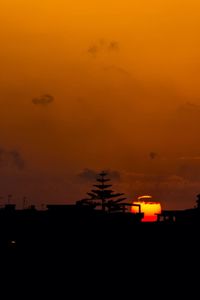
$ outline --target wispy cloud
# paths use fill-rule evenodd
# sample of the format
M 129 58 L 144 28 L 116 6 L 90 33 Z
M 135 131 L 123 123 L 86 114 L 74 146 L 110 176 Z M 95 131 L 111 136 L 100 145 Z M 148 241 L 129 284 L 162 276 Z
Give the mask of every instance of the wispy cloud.
M 81 171 L 78 175 L 78 178 L 83 181 L 94 181 L 98 173 L 97 171 L 91 169 L 85 168 L 85 169 Z

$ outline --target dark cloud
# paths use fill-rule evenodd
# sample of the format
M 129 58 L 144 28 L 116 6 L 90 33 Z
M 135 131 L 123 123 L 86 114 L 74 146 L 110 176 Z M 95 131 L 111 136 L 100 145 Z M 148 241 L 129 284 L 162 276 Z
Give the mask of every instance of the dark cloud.
M 88 53 L 95 56 L 99 51 L 99 47 L 95 45 L 91 46 L 88 48 Z
M 0 167 L 2 168 L 9 167 L 13 167 L 19 170 L 23 170 L 25 167 L 25 162 L 22 156 L 19 151 L 15 150 L 7 150 L 3 148 L 0 148 Z
M 114 51 L 118 51 L 119 49 L 119 43 L 116 41 L 111 41 L 108 46 L 108 50 Z
M 90 55 L 95 56 L 98 54 L 96 53 L 111 51 L 118 51 L 119 49 L 119 43 L 116 41 L 106 41 L 103 39 L 99 41 L 89 47 L 88 50 L 87 50 Z
M 149 155 L 150 159 L 154 160 L 155 159 L 159 156 L 158 155 L 156 152 L 150 152 Z
M 54 97 L 53 96 L 49 94 L 44 94 L 46 95 L 43 95 L 37 98 L 32 99 L 32 103 L 36 105 L 42 105 L 44 106 L 49 104 L 53 102 L 54 101 Z

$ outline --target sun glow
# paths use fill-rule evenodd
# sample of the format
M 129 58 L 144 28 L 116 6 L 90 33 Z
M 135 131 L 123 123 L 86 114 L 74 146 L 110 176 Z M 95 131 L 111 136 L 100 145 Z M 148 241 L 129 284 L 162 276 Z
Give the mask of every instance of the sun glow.
M 157 219 L 157 214 L 160 214 L 161 212 L 161 204 L 152 200 L 152 196 L 145 196 L 147 195 L 139 197 L 138 197 L 137 201 L 134 201 L 133 204 L 134 204 L 131 208 L 131 212 L 136 213 L 138 212 L 138 206 L 139 204 L 141 208 L 141 212 L 144 213 L 144 218 L 141 220 L 144 222 L 155 222 Z M 137 206 L 134 206 L 135 205 Z

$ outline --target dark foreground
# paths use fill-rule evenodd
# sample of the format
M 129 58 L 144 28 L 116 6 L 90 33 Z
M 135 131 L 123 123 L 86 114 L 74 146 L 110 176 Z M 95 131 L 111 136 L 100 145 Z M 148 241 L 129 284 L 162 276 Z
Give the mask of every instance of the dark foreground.
M 200 234 L 198 223 L 189 224 L 139 223 L 134 219 L 124 215 L 103 218 L 102 216 L 82 218 L 72 215 L 67 218 L 61 215 L 57 216 L 41 214 L 36 216 L 34 212 L 18 217 L 14 215 L 0 217 L 0 224 L 1 272 L 10 287 L 7 291 L 7 296 L 12 296 L 14 283 L 18 288 L 13 290 L 16 298 L 20 297 L 25 294 L 25 299 L 30 299 L 30 295 L 35 295 L 35 299 L 43 298 L 64 299 L 101 298 L 124 299 L 126 292 L 138 293 L 144 295 L 147 291 L 150 298 L 158 293 L 158 281 L 164 284 L 163 290 L 159 282 L 160 291 L 172 289 L 177 286 L 181 276 L 188 279 L 193 273 L 192 269 L 197 267 L 199 258 L 200 248 L 199 244 Z M 121 290 L 123 294 L 119 297 Z
M 19 257 L 23 258 L 27 257 L 29 261 L 40 258 L 45 259 L 50 256 L 50 261 L 53 262 L 54 258 L 58 258 L 71 261 L 71 259 L 82 262 L 88 260 L 97 261 L 99 257 L 109 261 L 116 259 L 118 263 L 129 260 L 133 260 L 137 261 L 141 255 L 155 256 L 156 253 L 160 257 L 165 253 L 174 255 L 186 249 L 192 249 L 194 256 L 199 249 L 200 231 L 199 222 L 178 224 L 176 223 L 142 223 L 129 214 L 114 214 L 109 216 L 95 215 L 91 217 L 87 215 L 83 217 L 71 214 L 67 218 L 65 214 L 47 214 L 43 212 L 37 215 L 33 212 L 28 214 L 20 215 L 6 215 L 0 216 L 0 250 L 7 257 L 15 259 Z

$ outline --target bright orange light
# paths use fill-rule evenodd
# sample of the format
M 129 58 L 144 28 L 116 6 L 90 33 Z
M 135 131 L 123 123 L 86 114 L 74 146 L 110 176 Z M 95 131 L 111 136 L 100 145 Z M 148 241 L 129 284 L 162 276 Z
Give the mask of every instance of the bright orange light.
M 152 196 L 148 195 L 146 195 L 138 197 L 138 200 L 145 199 L 152 199 Z
M 157 215 L 155 214 L 160 214 L 161 212 L 161 204 L 158 202 L 151 201 L 152 197 L 150 196 L 140 196 L 142 197 L 138 197 L 138 201 L 134 201 L 133 204 L 140 205 L 141 207 L 141 212 L 144 213 L 144 218 L 141 220 L 144 222 L 155 222 L 157 219 Z M 139 209 L 138 206 L 132 206 L 131 208 L 131 212 L 136 213 L 140 210 Z

